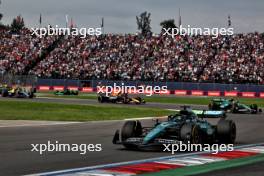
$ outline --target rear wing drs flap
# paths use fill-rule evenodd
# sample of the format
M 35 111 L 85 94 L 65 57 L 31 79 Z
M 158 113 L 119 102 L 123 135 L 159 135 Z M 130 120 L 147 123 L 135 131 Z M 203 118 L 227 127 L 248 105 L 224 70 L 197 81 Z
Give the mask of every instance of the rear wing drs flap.
M 224 118 L 226 117 L 226 113 L 224 111 L 220 111 L 206 110 L 192 110 L 198 117 L 205 118 Z
M 191 111 L 195 114 L 200 118 L 226 118 L 226 113 L 225 111 L 221 111 L 205 110 L 194 110 L 188 109 Z M 174 110 L 172 111 L 178 112 L 182 111 L 180 110 Z

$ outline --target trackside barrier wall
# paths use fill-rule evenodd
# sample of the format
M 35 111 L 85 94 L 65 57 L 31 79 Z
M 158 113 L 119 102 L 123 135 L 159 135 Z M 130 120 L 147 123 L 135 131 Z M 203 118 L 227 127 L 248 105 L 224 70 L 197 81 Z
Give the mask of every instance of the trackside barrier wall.
M 220 96 L 233 97 L 251 97 L 249 98 L 258 97 L 264 98 L 264 85 L 240 84 L 230 84 L 208 83 L 200 83 L 178 82 L 169 82 L 137 81 L 120 81 L 98 80 L 79 80 L 57 79 L 38 79 L 37 86 L 38 90 L 45 91 L 59 91 L 63 90 L 67 88 L 73 90 L 77 90 L 85 92 L 96 92 L 97 85 L 104 85 L 113 86 L 115 82 L 115 84 L 119 86 L 123 85 L 130 86 L 148 85 L 151 86 L 167 86 L 168 91 L 160 94 L 164 95 L 173 94 L 179 96 L 209 96 L 216 97 Z

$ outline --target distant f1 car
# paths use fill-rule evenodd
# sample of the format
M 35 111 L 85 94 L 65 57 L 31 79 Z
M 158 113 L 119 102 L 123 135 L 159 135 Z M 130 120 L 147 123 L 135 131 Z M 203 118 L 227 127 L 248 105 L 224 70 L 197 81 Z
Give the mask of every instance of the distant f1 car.
M 74 90 L 66 89 L 62 91 L 57 91 L 53 93 L 56 95 L 78 95 L 79 94 L 78 90 Z
M 261 108 L 260 110 L 256 104 L 246 105 L 238 102 L 238 101 L 231 99 L 227 99 L 222 98 L 218 99 L 212 99 L 209 105 L 208 106 L 210 110 L 220 110 L 229 111 L 233 113 L 247 113 L 256 114 L 262 112 L 262 110 Z
M 108 95 L 104 94 L 99 94 L 98 97 L 98 101 L 101 103 L 109 102 L 110 103 L 115 103 L 132 104 L 144 104 L 146 103 L 144 99 L 140 97 L 129 97 L 128 94 L 124 94 L 121 93 L 117 94 Z
M 12 89 L 12 88 L 6 85 L 0 85 L 0 93 L 2 96 L 2 92 L 5 90 L 9 90 Z
M 181 142 L 185 143 L 189 142 L 193 144 L 204 144 L 221 143 L 225 143 L 234 144 L 236 137 L 236 127 L 235 123 L 231 120 L 226 120 L 225 117 L 226 117 L 225 112 L 221 111 L 193 111 L 185 107 L 184 109 L 173 115 L 168 116 L 167 121 L 163 122 L 156 121 L 154 125 L 150 127 L 142 127 L 141 122 L 139 121 L 126 121 L 121 130 L 116 130 L 113 140 L 113 144 L 122 144 L 125 148 L 129 149 L 144 150 L 161 150 L 164 144 L 177 144 Z M 217 125 L 213 125 L 203 118 L 213 117 L 220 118 Z
M 36 95 L 34 95 L 34 91 L 30 88 L 22 87 L 17 87 L 13 88 L 7 87 L 2 89 L 2 97 L 7 97 L 22 98 L 32 98 Z

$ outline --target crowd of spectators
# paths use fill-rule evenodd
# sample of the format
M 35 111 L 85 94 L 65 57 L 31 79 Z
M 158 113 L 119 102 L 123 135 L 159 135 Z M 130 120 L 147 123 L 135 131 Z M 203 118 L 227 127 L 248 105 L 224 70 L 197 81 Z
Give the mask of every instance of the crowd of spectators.
M 167 36 L 159 35 L 148 37 L 144 37 L 135 34 L 121 35 L 110 34 L 99 36 L 90 36 L 83 39 L 77 36 L 64 36 L 55 49 L 51 52 L 29 71 L 29 74 L 33 74 L 43 78 L 95 79 L 126 80 L 168 81 L 212 82 L 229 83 L 251 83 L 264 84 L 264 35 L 257 33 L 249 33 L 247 34 L 236 34 L 232 36 L 220 36 L 216 38 L 209 36 L 178 36 L 174 38 Z M 7 70 L 16 73 L 21 73 L 27 64 L 40 55 L 43 48 L 46 48 L 57 39 L 53 37 L 40 38 L 32 36 L 28 32 L 23 33 L 18 36 L 12 36 L 5 32 L 1 32 L 0 51 L 0 70 Z
M 0 29 L 0 72 L 10 72 L 13 74 L 23 74 L 25 70 L 25 67 L 29 65 L 35 60 L 39 57 L 40 57 L 44 49 L 45 49 L 53 43 L 56 39 L 56 37 L 52 36 L 48 36 L 43 39 L 39 38 L 40 37 L 33 36 L 29 30 L 25 28 L 21 30 L 19 34 L 16 34 L 12 33 L 8 30 L 4 29 Z

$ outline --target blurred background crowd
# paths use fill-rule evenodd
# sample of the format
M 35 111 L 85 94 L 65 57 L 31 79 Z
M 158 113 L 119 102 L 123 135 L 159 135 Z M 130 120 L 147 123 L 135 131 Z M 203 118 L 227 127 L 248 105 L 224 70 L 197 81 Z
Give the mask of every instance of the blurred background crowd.
M 0 29 L 0 73 L 27 74 L 32 74 L 42 78 L 92 79 L 128 80 L 169 81 L 200 82 L 237 83 L 247 83 L 264 84 L 264 35 L 258 33 L 236 34 L 229 36 L 220 36 L 216 38 L 209 36 L 177 36 L 173 38 L 169 36 L 159 35 L 143 36 L 134 34 L 124 35 L 105 34 L 100 36 L 89 36 L 83 39 L 77 36 L 49 36 L 42 38 L 32 35 L 30 31 L 24 29 L 18 34 L 14 34 L 6 29 Z

